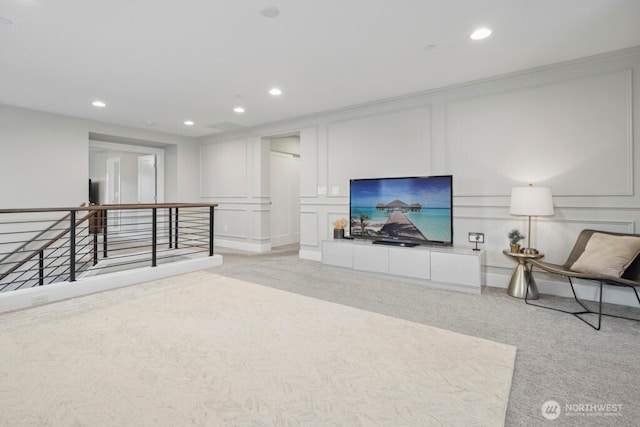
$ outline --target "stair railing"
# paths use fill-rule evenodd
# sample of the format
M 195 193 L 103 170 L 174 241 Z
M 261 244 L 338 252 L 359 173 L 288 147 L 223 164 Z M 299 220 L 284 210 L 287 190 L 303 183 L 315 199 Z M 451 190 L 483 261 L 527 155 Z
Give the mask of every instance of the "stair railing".
M 95 273 L 100 269 L 107 271 L 128 269 L 146 266 L 156 267 L 160 263 L 172 262 L 177 258 L 203 254 L 214 255 L 214 209 L 218 204 L 178 203 L 163 203 L 159 204 L 136 204 L 96 205 L 67 208 L 0 209 L 0 255 L 4 255 L 0 260 L 0 292 L 62 281 L 75 282 L 79 273 Z M 32 220 L 24 216 L 63 212 L 64 216 L 55 220 Z M 112 212 L 118 212 L 121 222 L 118 227 L 110 227 L 108 219 Z M 42 230 L 27 228 L 31 223 L 46 223 Z M 16 236 L 25 235 L 34 237 L 14 240 Z M 58 228 L 67 221 L 69 226 Z M 3 267 L 8 267 L 3 273 Z
M 8 276 L 23 266 L 37 255 L 42 253 L 46 249 L 69 233 L 70 229 L 69 227 L 53 237 L 46 240 L 46 242 L 37 248 L 28 250 L 26 255 L 22 260 L 13 263 L 13 266 L 6 271 L 0 274 L 0 283 Z M 53 223 L 11 252 L 7 254 L 0 261 L 1 266 L 4 262 L 16 255 L 24 251 L 25 248 L 34 243 L 39 241 L 42 237 L 54 230 L 62 223 L 71 217 L 71 212 Z M 90 214 L 79 220 L 80 223 L 88 219 L 91 214 Z M 79 206 L 84 207 L 85 203 Z

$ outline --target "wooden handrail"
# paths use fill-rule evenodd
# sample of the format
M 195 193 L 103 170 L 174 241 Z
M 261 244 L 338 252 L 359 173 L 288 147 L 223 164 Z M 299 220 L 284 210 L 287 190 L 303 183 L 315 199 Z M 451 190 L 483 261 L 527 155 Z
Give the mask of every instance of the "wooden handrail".
M 208 207 L 217 207 L 218 203 L 151 203 L 147 204 L 113 204 L 93 205 L 77 207 L 62 207 L 40 208 L 30 208 L 0 209 L 0 214 L 23 213 L 48 212 L 73 211 L 111 210 L 127 210 L 142 209 L 165 208 L 185 208 Z

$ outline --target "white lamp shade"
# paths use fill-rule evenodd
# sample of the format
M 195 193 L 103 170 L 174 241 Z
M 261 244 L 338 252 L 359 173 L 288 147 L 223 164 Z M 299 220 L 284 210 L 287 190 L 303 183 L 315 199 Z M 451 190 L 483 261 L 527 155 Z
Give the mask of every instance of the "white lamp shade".
M 510 213 L 513 215 L 538 216 L 550 216 L 554 213 L 551 189 L 547 187 L 537 187 L 530 186 L 526 187 L 515 187 L 512 189 L 511 198 Z

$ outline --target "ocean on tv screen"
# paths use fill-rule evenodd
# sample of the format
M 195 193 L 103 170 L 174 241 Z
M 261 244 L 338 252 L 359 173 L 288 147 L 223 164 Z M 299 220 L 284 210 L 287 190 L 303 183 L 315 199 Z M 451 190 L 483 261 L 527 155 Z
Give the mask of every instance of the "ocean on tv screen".
M 393 178 L 352 180 L 350 185 L 351 235 L 355 237 L 403 239 L 422 242 L 452 243 L 451 176 L 443 177 Z

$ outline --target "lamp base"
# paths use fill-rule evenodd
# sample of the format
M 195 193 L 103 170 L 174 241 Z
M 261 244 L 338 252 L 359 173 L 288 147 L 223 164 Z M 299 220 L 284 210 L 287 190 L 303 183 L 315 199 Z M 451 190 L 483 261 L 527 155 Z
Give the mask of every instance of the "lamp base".
M 522 253 L 531 255 L 532 254 L 537 254 L 540 252 L 536 249 L 532 248 L 526 248 L 522 250 Z

